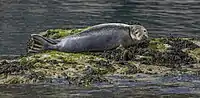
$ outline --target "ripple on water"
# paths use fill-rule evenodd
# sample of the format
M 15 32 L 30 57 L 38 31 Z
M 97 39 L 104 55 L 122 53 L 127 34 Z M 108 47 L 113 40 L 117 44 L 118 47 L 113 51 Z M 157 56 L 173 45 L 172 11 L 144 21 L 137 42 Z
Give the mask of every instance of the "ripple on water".
M 27 84 L 23 85 L 0 85 L 0 96 L 3 97 L 22 97 L 20 96 L 32 98 L 39 97 L 102 97 L 100 98 L 105 97 L 107 98 L 112 97 L 131 97 L 129 96 L 136 97 L 167 97 L 165 96 L 172 97 L 196 97 L 196 98 L 200 97 L 200 93 L 199 95 L 200 90 L 199 85 L 200 87 L 200 80 L 198 76 L 192 75 L 173 76 L 167 77 L 160 77 L 154 76 L 152 77 L 156 79 L 150 79 L 150 76 L 138 74 L 139 78 L 145 78 L 149 77 L 149 79 L 140 79 L 137 82 L 137 79 L 131 81 L 127 78 L 118 76 L 111 77 L 118 79 L 116 80 L 114 85 L 109 85 L 107 84 L 99 86 L 83 87 L 71 86 L 63 84 L 39 84 L 31 85 Z M 123 84 L 125 84 L 130 84 L 129 85 L 125 85 Z M 135 85 L 130 85 L 131 84 L 133 84 Z M 179 79 L 176 78 L 179 77 Z
M 199 37 L 200 21 L 199 15 L 200 11 L 200 0 L 158 0 L 154 1 L 144 0 L 128 0 L 124 1 L 110 0 L 52 0 L 45 1 L 33 0 L 28 0 L 6 1 L 4 0 L 1 4 L 0 16 L 1 24 L 0 31 L 1 43 L 0 54 L 25 54 L 25 46 L 29 36 L 33 33 L 37 33 L 52 28 L 76 28 L 94 25 L 96 24 L 110 22 L 119 22 L 128 23 L 139 22 L 147 28 L 150 33 L 150 36 L 167 36 L 171 34 L 176 36 L 193 37 Z

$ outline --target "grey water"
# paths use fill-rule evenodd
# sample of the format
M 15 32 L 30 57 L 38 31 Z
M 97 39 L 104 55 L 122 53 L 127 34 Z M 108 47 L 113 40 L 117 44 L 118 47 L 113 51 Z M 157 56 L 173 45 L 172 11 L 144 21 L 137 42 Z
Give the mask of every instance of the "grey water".
M 41 84 L 33 85 L 28 84 L 18 85 L 0 85 L 0 97 L 3 98 L 199 98 L 200 96 L 200 77 L 199 77 L 195 75 L 186 75 L 172 76 L 168 76 L 160 78 L 152 77 L 148 79 L 145 79 L 145 74 L 143 77 L 137 77 L 145 80 L 139 81 L 137 81 L 133 79 L 121 79 L 114 77 L 117 81 L 114 81 L 114 85 L 106 84 L 98 84 L 88 87 L 75 86 L 71 86 L 64 84 Z
M 199 37 L 200 25 L 200 0 L 0 0 L 0 54 L 3 55 L 13 54 L 17 55 L 22 54 L 26 54 L 26 44 L 29 38 L 30 34 L 34 33 L 38 33 L 44 31 L 48 29 L 61 28 L 78 28 L 95 25 L 101 23 L 116 22 L 132 24 L 136 22 L 141 24 L 145 26 L 148 30 L 151 36 L 157 37 L 162 36 L 172 36 L 195 37 Z
M 100 23 L 117 22 L 130 24 L 139 23 L 143 25 L 148 29 L 150 36 L 155 37 L 167 36 L 186 37 L 200 37 L 200 0 L 0 0 L 0 55 L 15 55 L 26 54 L 26 44 L 29 38 L 30 34 L 37 33 L 50 29 L 63 28 L 63 29 L 78 28 L 95 25 Z M 53 84 L 29 85 L 0 85 L 0 98 L 8 98 L 12 97 L 17 98 L 33 98 L 40 97 L 38 98 L 53 97 L 99 97 L 99 98 L 104 97 L 112 98 L 110 97 L 128 98 L 135 97 L 140 98 L 144 97 L 148 98 L 164 97 L 162 98 L 174 97 L 183 98 L 192 97 L 196 98 L 200 97 L 200 79 L 196 76 L 175 76 L 171 77 L 165 77 L 156 81 L 152 80 L 142 82 L 132 81 L 118 81 L 116 85 L 105 85 L 95 86 L 87 88 L 83 87 L 73 87 L 59 84 L 57 85 Z M 179 84 L 172 84 L 177 83 Z

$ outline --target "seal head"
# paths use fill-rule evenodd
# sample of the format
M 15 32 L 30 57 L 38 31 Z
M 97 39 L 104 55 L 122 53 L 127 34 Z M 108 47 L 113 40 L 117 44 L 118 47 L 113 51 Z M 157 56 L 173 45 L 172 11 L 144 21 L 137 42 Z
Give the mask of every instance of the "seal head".
M 142 27 L 144 26 L 138 25 L 131 25 L 130 28 L 130 35 L 133 40 L 143 40 L 148 38 L 148 33 L 146 29 L 147 28 Z

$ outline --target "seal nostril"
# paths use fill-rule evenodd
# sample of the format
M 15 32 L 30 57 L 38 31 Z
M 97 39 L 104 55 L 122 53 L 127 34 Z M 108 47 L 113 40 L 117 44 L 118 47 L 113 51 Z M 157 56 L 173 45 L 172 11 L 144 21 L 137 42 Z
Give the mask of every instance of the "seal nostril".
M 144 35 L 143 38 L 144 39 L 148 39 L 148 36 Z

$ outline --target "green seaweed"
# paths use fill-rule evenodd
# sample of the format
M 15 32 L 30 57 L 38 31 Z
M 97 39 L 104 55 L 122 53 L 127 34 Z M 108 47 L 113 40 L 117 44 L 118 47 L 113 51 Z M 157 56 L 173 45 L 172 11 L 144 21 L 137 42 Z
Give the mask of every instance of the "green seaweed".
M 42 36 L 54 39 L 64 38 L 63 37 L 71 35 L 80 33 L 81 32 L 90 28 L 91 27 L 85 27 L 87 28 L 77 29 L 50 29 L 45 32 L 40 33 L 41 36 L 42 34 Z
M 194 58 L 198 60 L 199 63 L 200 59 L 200 48 L 196 48 L 192 50 L 186 50 L 187 53 Z
M 166 44 L 166 39 L 164 38 L 154 38 L 156 39 L 152 39 L 149 43 L 149 48 L 156 51 L 162 52 L 166 52 L 167 50 L 170 46 L 169 44 Z

